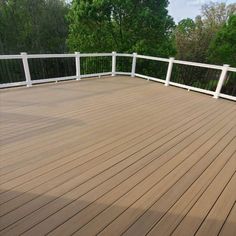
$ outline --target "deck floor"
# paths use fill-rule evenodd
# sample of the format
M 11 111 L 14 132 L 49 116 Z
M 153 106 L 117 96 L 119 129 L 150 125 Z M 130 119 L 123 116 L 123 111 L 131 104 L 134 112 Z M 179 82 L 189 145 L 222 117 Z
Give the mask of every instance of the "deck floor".
M 20 88 L 1 91 L 1 118 L 0 127 L 1 131 L 0 208 L 0 235 L 86 235 L 162 235 L 236 235 L 236 107 L 234 102 L 221 99 L 216 100 L 209 96 L 173 87 L 166 87 L 161 84 L 136 78 L 116 76 L 103 78 L 35 86 L 31 88 Z

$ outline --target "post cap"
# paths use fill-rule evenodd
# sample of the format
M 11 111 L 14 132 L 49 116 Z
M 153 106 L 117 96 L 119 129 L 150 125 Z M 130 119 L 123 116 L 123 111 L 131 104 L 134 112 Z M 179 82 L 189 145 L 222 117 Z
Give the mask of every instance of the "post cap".
M 27 55 L 27 53 L 25 52 L 21 52 L 21 55 Z

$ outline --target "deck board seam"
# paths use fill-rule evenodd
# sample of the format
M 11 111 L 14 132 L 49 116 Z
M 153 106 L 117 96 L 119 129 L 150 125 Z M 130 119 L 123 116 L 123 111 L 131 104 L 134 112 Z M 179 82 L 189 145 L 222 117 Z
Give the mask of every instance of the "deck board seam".
M 170 170 L 170 172 L 168 172 L 168 174 L 165 174 L 167 175 L 174 170 L 173 169 L 172 170 Z M 136 185 L 132 187 L 132 190 Z M 82 212 L 86 208 L 82 209 Z M 88 224 L 92 219 L 89 221 Z M 84 227 L 83 225 L 81 228 Z M 99 215 L 101 212 L 99 212 Z M 95 218 L 96 216 L 92 218 Z M 137 185 L 140 184 L 138 183 Z M 108 208 L 109 206 L 106 207 Z M 66 220 L 68 221 L 69 219 Z M 144 177 L 147 178 L 147 177 Z M 131 190 L 128 190 L 131 191 Z M 120 198 L 121 198 L 123 195 Z M 187 160 L 185 159 L 185 160 Z M 104 210 L 105 211 L 105 209 Z M 181 164 L 181 163 L 180 164 Z M 164 178 L 164 177 L 163 177 Z M 143 181 L 143 180 L 142 180 Z M 160 180 L 161 181 L 161 180 Z M 146 194 L 146 193 L 145 193 Z M 87 208 L 87 207 L 86 207 Z M 80 211 L 81 212 L 81 211 Z M 103 211 L 102 212 L 103 212 Z M 64 223 L 65 223 L 65 222 Z M 59 227 L 59 226 L 58 226 Z M 50 232 L 51 232 L 51 231 Z
M 186 172 L 177 180 L 176 181 L 170 188 L 171 189 L 180 179 L 190 171 L 193 166 Z M 189 158 L 186 158 L 183 162 L 179 163 L 179 165 L 177 166 L 169 172 L 166 176 L 173 171 L 180 165 Z M 143 213 L 134 223 L 133 221 L 133 225 L 143 214 L 145 214 L 146 211 L 156 203 L 156 201 L 144 212 Z M 194 166 L 202 160 L 207 153 L 203 155 L 201 159 L 197 161 L 198 162 L 194 164 Z M 168 190 L 167 189 L 165 193 L 164 191 L 161 196 L 157 199 L 157 201 L 168 191 L 169 191 L 169 188 Z M 113 221 L 109 223 L 109 225 L 113 222 L 122 214 L 124 213 L 122 212 L 121 214 L 116 217 Z M 147 193 L 147 191 L 144 195 L 139 198 L 134 202 L 133 203 L 132 205 Z M 105 229 L 108 225 L 106 225 L 98 234 Z M 130 207 L 132 206 L 130 206 L 125 210 L 123 211 L 125 211 Z M 131 227 L 130 225 L 130 227 L 126 229 L 126 231 Z M 158 183 L 160 182 L 156 183 L 156 186 Z M 215 160 L 214 158 L 213 162 Z M 210 165 L 212 163 L 211 161 Z M 205 168 L 204 172 L 206 170 Z M 224 128 L 223 126 L 222 129 Z M 225 135 L 227 135 L 226 133 Z M 215 145 L 217 145 L 216 143 Z M 160 181 L 161 183 L 161 180 Z
M 18 175 L 16 178 L 19 177 Z M 23 168 L 26 166 L 22 167 Z M 196 109 L 196 108 L 195 107 L 195 109 Z M 7 182 L 8 182 L 8 181 L 7 180 Z

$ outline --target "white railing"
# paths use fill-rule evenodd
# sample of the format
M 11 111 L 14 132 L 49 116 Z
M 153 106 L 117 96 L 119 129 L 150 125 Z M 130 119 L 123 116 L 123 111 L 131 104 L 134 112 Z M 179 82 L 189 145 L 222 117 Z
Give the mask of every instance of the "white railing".
M 227 72 L 236 72 L 236 68 L 231 67 L 228 65 L 223 65 L 223 66 L 192 62 L 177 60 L 171 57 L 170 59 L 157 57 L 138 55 L 137 53 L 129 54 L 125 54 L 113 52 L 111 53 L 91 53 L 83 54 L 76 52 L 73 54 L 32 54 L 22 53 L 19 55 L 0 55 L 0 60 L 6 60 L 17 59 L 22 60 L 23 67 L 24 71 L 24 81 L 8 83 L 0 83 L 0 88 L 5 88 L 10 87 L 21 86 L 26 85 L 24 86 L 30 87 L 34 84 L 44 83 L 49 82 L 55 82 L 69 80 L 80 80 L 83 78 L 94 77 L 98 77 L 108 75 L 128 75 L 132 77 L 138 77 L 146 79 L 163 83 L 166 87 L 170 85 L 180 87 L 185 89 L 199 92 L 211 95 L 215 98 L 219 98 L 220 97 L 236 101 L 236 97 L 228 94 L 221 93 L 221 90 L 227 76 Z M 174 82 L 171 80 L 173 65 L 178 64 L 211 69 L 220 70 L 221 72 L 215 91 L 205 89 Z M 34 80 L 31 79 L 30 67 L 29 66 L 28 59 L 38 59 L 40 58 L 74 58 L 75 62 L 75 74 L 72 76 L 68 76 L 53 78 L 45 78 Z M 168 63 L 168 68 L 166 72 L 166 78 L 162 79 L 141 74 L 136 72 L 136 65 L 138 59 L 143 59 L 147 60 L 163 62 Z M 81 74 L 81 58 L 85 58 L 88 57 L 111 57 L 111 71 L 107 72 L 96 73 L 88 74 Z M 117 61 L 118 57 L 126 57 L 131 58 L 132 62 L 130 66 L 130 72 L 126 72 L 117 70 Z M 0 72 L 1 74 L 1 67 Z

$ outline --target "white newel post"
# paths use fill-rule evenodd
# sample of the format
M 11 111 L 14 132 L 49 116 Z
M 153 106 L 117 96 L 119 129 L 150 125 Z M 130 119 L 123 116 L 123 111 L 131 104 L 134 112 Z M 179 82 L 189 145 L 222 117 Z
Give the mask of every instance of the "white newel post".
M 165 86 L 169 86 L 169 83 L 171 78 L 172 70 L 174 62 L 175 57 L 174 59 L 174 57 L 170 57 L 169 59 L 169 63 L 167 73 L 165 82 Z
M 113 51 L 112 54 L 112 76 L 115 76 L 116 74 L 116 52 Z
M 137 54 L 138 53 L 133 53 L 132 69 L 131 73 L 131 77 L 135 77 L 136 68 Z
M 28 63 L 27 53 L 23 52 L 21 53 L 23 64 L 24 70 L 26 81 L 27 87 L 31 87 L 32 85 L 31 77 Z
M 80 63 L 80 52 L 75 52 L 75 57 L 76 71 L 76 80 L 81 80 L 81 76 Z
M 220 94 L 223 84 L 227 75 L 227 73 L 229 66 L 228 64 L 224 64 L 223 67 L 219 80 L 217 86 L 216 90 L 214 94 L 214 98 L 219 98 L 219 94 Z

